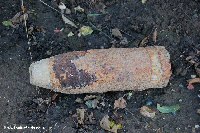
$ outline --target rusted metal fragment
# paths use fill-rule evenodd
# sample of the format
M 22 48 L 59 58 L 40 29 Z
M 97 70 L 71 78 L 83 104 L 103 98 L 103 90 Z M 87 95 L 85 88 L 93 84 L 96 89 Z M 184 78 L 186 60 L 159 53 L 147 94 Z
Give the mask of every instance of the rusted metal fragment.
M 53 79 L 59 83 L 52 85 L 56 88 L 63 88 L 68 89 L 81 88 L 91 84 L 96 81 L 96 79 L 95 75 L 88 73 L 85 70 L 81 69 L 77 69 L 74 63 L 70 62 L 73 60 L 75 60 L 82 56 L 83 56 L 87 53 L 85 52 L 73 52 L 66 54 L 58 55 L 54 57 L 51 64 L 52 66 L 52 79 Z
M 123 48 L 99 49 L 84 51 L 71 52 L 64 54 L 58 55 L 54 57 L 50 58 L 49 64 L 50 80 L 51 89 L 64 93 L 70 94 L 85 93 L 93 93 L 98 92 L 100 93 L 110 91 L 119 91 L 130 90 L 141 91 L 150 88 L 160 88 L 164 87 L 168 84 L 171 73 L 171 67 L 169 53 L 164 47 L 160 46 L 155 47 L 137 48 Z

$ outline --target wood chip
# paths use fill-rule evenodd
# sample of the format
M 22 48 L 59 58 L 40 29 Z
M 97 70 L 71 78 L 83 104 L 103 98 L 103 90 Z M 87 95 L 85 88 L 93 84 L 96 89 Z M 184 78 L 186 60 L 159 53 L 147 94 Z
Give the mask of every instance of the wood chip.
M 143 47 L 147 45 L 146 44 L 148 43 L 148 37 L 146 37 L 139 43 L 139 47 Z
M 157 38 L 157 28 L 155 28 L 153 35 L 153 40 L 156 44 Z
M 119 29 L 118 28 L 114 28 L 113 30 L 112 28 L 112 34 L 113 36 L 118 38 L 122 38 L 122 35 Z
M 146 106 L 144 106 L 140 108 L 140 114 L 146 117 L 153 118 L 155 117 L 156 112 L 154 111 L 148 107 Z
M 188 82 L 189 84 L 200 83 L 200 78 L 195 78 L 188 80 Z
M 86 109 L 76 109 L 77 111 L 77 119 L 79 124 L 84 124 L 85 115 Z
M 122 97 L 121 97 L 117 100 L 115 100 L 114 105 L 114 109 L 119 108 L 123 109 L 126 108 L 127 102 L 126 104 L 126 100 Z

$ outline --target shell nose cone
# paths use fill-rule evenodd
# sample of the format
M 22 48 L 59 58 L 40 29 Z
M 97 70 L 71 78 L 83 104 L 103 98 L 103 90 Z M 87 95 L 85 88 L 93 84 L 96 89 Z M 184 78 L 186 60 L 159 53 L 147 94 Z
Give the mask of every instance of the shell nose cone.
M 30 79 L 30 83 L 33 85 L 34 85 L 45 88 L 50 88 L 50 76 L 49 63 L 49 59 L 44 59 L 42 60 L 41 60 L 31 64 L 29 68 Z

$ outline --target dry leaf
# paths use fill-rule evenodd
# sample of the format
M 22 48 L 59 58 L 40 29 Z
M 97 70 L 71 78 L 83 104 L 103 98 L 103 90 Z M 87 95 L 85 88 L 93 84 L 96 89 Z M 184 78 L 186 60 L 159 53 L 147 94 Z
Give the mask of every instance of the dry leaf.
M 25 13 L 21 15 L 20 18 L 20 22 L 27 21 L 28 19 L 28 15 L 29 14 Z
M 69 32 L 67 36 L 69 37 L 74 36 L 74 33 L 73 32 Z
M 194 88 L 195 87 L 191 84 L 188 84 L 187 88 L 189 89 L 187 90 L 193 90 Z
M 100 12 L 104 14 L 105 13 L 106 13 L 105 9 L 106 7 L 104 3 L 100 2 L 97 4 L 95 4 L 96 9 Z
M 200 83 L 200 78 L 194 78 L 189 80 L 188 79 L 188 84 L 187 88 L 190 90 L 193 90 L 194 88 L 193 84 L 196 83 Z
M 48 105 L 50 102 L 51 101 L 50 98 L 45 99 L 41 98 L 36 98 L 38 99 L 33 99 L 33 102 L 37 103 L 40 107 L 43 103 L 44 103 Z
M 126 37 L 122 37 L 120 43 L 122 45 L 127 45 L 128 43 L 128 41 Z
M 59 33 L 63 31 L 64 29 L 65 28 L 59 29 L 56 28 L 54 31 L 55 33 Z
M 28 18 L 28 13 L 24 13 L 24 15 L 22 12 L 18 12 L 12 19 L 9 20 L 13 23 L 12 24 L 11 26 L 14 28 L 15 28 L 22 22 L 26 21 Z
M 14 23 L 20 23 L 20 20 L 21 12 L 19 12 L 10 20 Z
M 64 10 L 66 9 L 66 7 L 64 3 L 60 2 L 59 7 L 58 5 L 59 9 Z
M 83 103 L 83 100 L 80 98 L 78 98 L 74 101 L 77 103 Z
M 95 124 L 96 123 L 93 112 L 91 112 L 88 116 L 89 121 L 91 124 Z
M 140 114 L 146 117 L 154 118 L 155 116 L 155 114 L 156 112 L 149 108 L 150 107 L 144 106 L 140 108 Z
M 85 115 L 86 109 L 76 109 L 77 111 L 77 119 L 79 124 L 84 124 Z
M 55 101 L 58 95 L 56 92 L 51 98 L 52 103 L 54 101 Z
M 101 106 L 105 107 L 105 102 L 101 102 L 100 105 L 103 105 Z
M 68 24 L 76 28 L 78 27 L 73 23 L 75 22 L 73 22 L 67 18 L 62 14 L 62 18 L 65 24 Z
M 79 6 L 78 6 L 74 8 L 75 12 L 77 11 L 80 12 L 84 12 L 84 9 Z
M 115 100 L 114 105 L 114 109 L 117 108 L 121 108 L 122 109 L 126 108 L 127 102 L 126 104 L 126 100 L 122 97 L 121 97 L 117 100 Z
M 104 116 L 100 122 L 100 126 L 104 129 L 110 131 L 110 125 L 109 116 L 107 115 L 105 116 Z
M 200 114 L 200 109 L 197 109 L 197 113 Z
M 153 35 L 153 40 L 156 44 L 157 38 L 157 28 L 155 28 Z
M 94 109 L 98 106 L 96 105 L 100 102 L 96 99 L 92 100 L 85 101 L 87 102 L 84 104 L 86 104 L 88 108 L 93 108 Z
M 199 64 L 195 61 L 194 57 L 195 58 L 194 54 L 193 56 L 190 56 L 186 57 L 186 61 L 187 61 L 192 64 L 196 64 L 194 65 Z
M 140 42 L 139 46 L 142 47 L 146 46 L 146 45 L 148 42 L 148 37 L 146 37 Z
M 142 0 L 142 2 L 144 5 L 147 1 L 148 0 Z
M 195 68 L 197 75 L 198 73 L 199 78 L 200 76 L 200 68 L 195 67 L 197 68 Z
M 114 28 L 113 30 L 112 28 L 112 34 L 113 36 L 118 38 L 122 38 L 122 35 L 119 29 L 118 28 Z
M 97 98 L 97 96 L 95 95 L 86 95 L 84 99 L 84 101 L 85 101 Z
M 189 84 L 200 83 L 200 78 L 195 78 L 188 80 L 188 82 Z
M 71 14 L 71 10 L 68 8 L 67 7 L 65 13 L 67 14 Z
M 27 33 L 30 35 L 33 33 L 34 27 L 32 26 L 31 25 L 28 29 Z
M 76 28 L 77 28 L 77 27 L 74 22 L 73 22 L 66 17 L 63 15 L 65 14 L 63 14 L 66 8 L 66 6 L 61 2 L 59 6 L 57 6 L 61 9 L 62 17 L 62 18 L 65 24 L 68 24 Z
M 122 129 L 122 125 L 120 124 L 115 124 L 115 122 L 113 121 L 109 121 L 109 116 L 107 115 L 105 116 L 104 116 L 100 122 L 100 126 L 105 130 L 115 133 L 117 133 L 118 128 L 119 129 Z

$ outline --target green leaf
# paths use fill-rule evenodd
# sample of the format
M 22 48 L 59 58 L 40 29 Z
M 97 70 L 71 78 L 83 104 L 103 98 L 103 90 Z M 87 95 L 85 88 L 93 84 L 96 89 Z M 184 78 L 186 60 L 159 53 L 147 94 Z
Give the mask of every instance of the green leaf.
M 130 92 L 127 94 L 127 99 L 130 100 L 133 94 L 134 93 Z
M 116 127 L 118 129 L 122 129 L 123 128 L 122 124 L 118 123 L 117 125 L 115 121 L 111 120 L 110 123 L 110 129 L 113 129 L 111 128 Z
M 84 26 L 80 28 L 79 31 L 81 35 L 86 36 L 92 34 L 93 31 L 91 27 L 87 26 Z
M 98 14 L 94 13 L 95 14 L 87 14 L 87 17 L 95 17 L 100 15 L 102 14 Z
M 85 101 L 87 102 L 84 104 L 86 104 L 88 108 L 93 108 L 94 109 L 98 106 L 96 105 L 100 102 L 96 99 L 92 100 Z
M 2 24 L 7 27 L 12 26 L 12 22 L 9 20 L 7 21 L 3 21 Z
M 100 126 L 104 129 L 109 131 L 113 133 L 117 133 L 118 128 L 119 129 L 122 129 L 123 128 L 122 124 L 118 123 L 117 123 L 113 120 L 109 120 L 109 116 L 107 115 L 105 116 L 104 116 L 100 122 Z
M 157 104 L 157 109 L 162 113 L 174 113 L 180 109 L 180 105 L 176 104 L 178 105 L 166 106 L 160 106 L 160 104 Z

